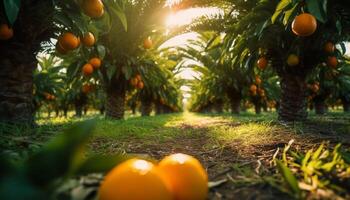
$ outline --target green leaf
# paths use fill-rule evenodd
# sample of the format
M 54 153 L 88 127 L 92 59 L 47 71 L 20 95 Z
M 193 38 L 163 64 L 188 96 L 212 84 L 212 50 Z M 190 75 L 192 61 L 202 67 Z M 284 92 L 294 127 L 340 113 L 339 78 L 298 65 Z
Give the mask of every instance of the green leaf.
M 295 4 L 294 7 L 287 11 L 286 11 L 284 16 L 283 23 L 285 25 L 287 25 L 289 20 L 291 16 L 295 10 L 297 8 L 298 4 Z
M 122 71 L 127 81 L 128 80 L 131 78 L 132 74 L 132 68 L 129 66 L 123 66 L 122 69 Z
M 13 25 L 16 20 L 18 16 L 19 10 L 20 10 L 21 0 L 3 0 L 6 15 L 10 24 Z
M 277 167 L 279 171 L 282 175 L 284 179 L 288 184 L 292 190 L 296 195 L 298 197 L 300 197 L 301 193 L 301 191 L 298 185 L 298 182 L 296 178 L 293 174 L 291 170 L 279 160 L 276 160 Z
M 130 158 L 129 156 L 123 155 L 96 155 L 89 158 L 82 163 L 77 172 L 79 174 L 99 173 L 103 173 L 107 172 L 122 162 Z
M 327 19 L 327 0 L 308 0 L 306 5 L 309 12 L 317 18 L 320 22 L 325 23 Z
M 277 6 L 275 12 L 271 18 L 272 23 L 274 24 L 278 16 L 282 13 L 283 9 L 285 9 L 291 2 L 292 4 L 291 0 L 282 0 Z
M 127 23 L 127 19 L 125 14 L 122 8 L 118 5 L 114 3 L 113 5 L 109 7 L 112 13 L 117 16 L 122 24 L 125 31 L 127 31 L 128 27 Z
M 55 138 L 44 147 L 37 153 L 27 161 L 26 173 L 31 180 L 34 184 L 42 186 L 47 185 L 55 181 L 59 178 L 63 178 L 73 173 L 76 168 L 83 160 L 84 148 L 89 139 L 92 134 L 93 127 L 95 126 L 95 122 L 92 120 L 76 124 Z
M 108 80 L 111 80 L 112 78 L 115 74 L 116 70 L 116 66 L 114 65 L 109 65 L 111 64 L 107 65 L 106 69 L 107 68 L 106 74 L 107 73 Z
M 100 59 L 104 59 L 104 58 L 106 54 L 106 48 L 102 45 L 98 45 L 97 47 L 97 51 Z

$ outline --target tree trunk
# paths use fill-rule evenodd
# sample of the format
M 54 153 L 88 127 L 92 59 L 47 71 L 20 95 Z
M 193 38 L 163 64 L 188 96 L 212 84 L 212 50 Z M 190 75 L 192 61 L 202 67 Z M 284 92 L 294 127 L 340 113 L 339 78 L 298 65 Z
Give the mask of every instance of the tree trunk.
M 0 95 L 0 122 L 8 123 L 27 124 L 34 124 L 34 117 L 33 92 L 33 72 L 36 67 L 37 63 L 35 56 L 33 53 L 24 49 L 17 49 L 21 47 L 13 47 L 12 49 L 0 48 Z
M 349 102 L 346 98 L 342 98 L 343 111 L 346 112 L 350 112 L 350 100 Z
M 324 100 L 316 100 L 318 101 L 314 101 L 315 113 L 318 115 L 322 115 L 326 114 L 327 110 L 327 108 Z
M 234 114 L 240 114 L 240 110 L 241 110 L 240 106 L 242 97 L 241 93 L 239 91 L 231 90 L 230 90 L 227 95 L 230 101 L 231 113 Z
M 75 115 L 80 118 L 81 116 L 82 118 L 83 109 L 82 105 L 78 104 L 76 104 L 75 107 Z
M 164 113 L 163 105 L 161 103 L 157 103 L 156 101 L 155 106 L 156 114 L 159 115 Z
M 224 107 L 223 101 L 217 101 L 219 102 L 215 102 L 213 106 L 214 106 L 214 111 L 217 113 L 223 113 L 223 105 Z
M 67 118 L 68 108 L 64 108 L 63 110 L 63 114 L 64 118 Z
M 123 78 L 120 78 L 120 80 L 115 79 L 111 81 L 111 82 L 107 87 L 106 91 L 107 95 L 106 104 L 105 109 L 106 107 L 106 118 L 114 119 L 119 120 L 124 118 L 125 106 L 125 97 L 126 93 L 125 82 Z
M 280 76 L 281 80 L 281 98 L 280 107 L 278 113 L 279 120 L 284 121 L 290 122 L 295 121 L 302 121 L 306 120 L 307 116 L 307 97 L 306 93 L 307 89 L 305 79 L 305 77 L 289 75 L 283 75 L 285 76 Z
M 262 106 L 260 102 L 256 102 L 255 104 L 254 102 L 255 113 L 257 114 L 261 114 L 261 110 Z
M 152 111 L 152 102 L 148 100 L 144 100 L 146 101 L 142 101 L 141 104 L 141 115 L 144 116 L 150 116 L 150 114 Z

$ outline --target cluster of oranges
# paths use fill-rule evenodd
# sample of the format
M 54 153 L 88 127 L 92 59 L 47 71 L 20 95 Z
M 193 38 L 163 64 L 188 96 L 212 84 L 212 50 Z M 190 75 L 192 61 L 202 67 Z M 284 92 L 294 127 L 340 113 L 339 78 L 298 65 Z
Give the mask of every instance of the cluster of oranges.
M 78 37 L 74 34 L 70 32 L 66 32 L 59 36 L 58 41 L 56 45 L 56 48 L 57 52 L 63 55 L 67 54 L 68 52 L 77 49 L 80 45 L 82 41 L 82 43 L 83 45 L 87 47 L 92 47 L 95 43 L 96 41 L 94 35 L 90 32 L 85 33 L 82 37 Z
M 140 74 L 137 74 L 136 76 L 130 79 L 130 85 L 131 85 L 136 88 L 139 89 L 143 89 L 144 87 L 144 81 L 143 83 L 142 78 Z
M 260 97 L 264 97 L 266 96 L 265 91 L 265 90 L 261 88 L 262 79 L 261 81 L 261 79 L 257 74 L 255 78 L 255 83 L 250 86 L 250 92 L 252 96 L 257 96 L 259 94 Z
M 51 101 L 55 100 L 57 98 L 55 96 L 49 93 L 44 93 L 44 96 L 46 100 Z
M 102 63 L 101 59 L 97 57 L 93 57 L 95 58 L 91 58 L 88 62 L 89 63 L 84 64 L 82 68 L 82 71 L 85 76 L 87 76 L 91 75 L 94 71 L 95 70 L 99 69 L 101 67 L 101 63 Z
M 335 51 L 335 45 L 331 42 L 327 42 L 326 44 L 325 42 L 324 49 L 325 53 L 329 55 L 327 59 L 327 65 L 332 68 L 333 68 L 333 69 L 337 67 L 338 63 L 338 62 L 337 58 L 333 55 Z
M 124 162 L 113 169 L 107 174 L 99 189 L 99 200 L 115 200 L 115 199 L 130 200 L 203 200 L 207 198 L 208 188 L 208 177 L 206 172 L 198 160 L 191 156 L 183 154 L 174 154 L 164 158 L 157 166 L 148 161 L 140 159 L 132 159 Z

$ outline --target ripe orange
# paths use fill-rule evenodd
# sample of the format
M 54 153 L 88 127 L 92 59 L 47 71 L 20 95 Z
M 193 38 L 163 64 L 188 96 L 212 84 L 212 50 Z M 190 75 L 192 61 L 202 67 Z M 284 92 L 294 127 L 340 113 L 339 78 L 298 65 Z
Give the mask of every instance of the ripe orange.
M 142 78 L 140 74 L 138 74 L 134 77 L 139 81 L 142 81 Z
M 324 51 L 329 54 L 334 53 L 335 49 L 335 47 L 333 43 L 331 42 L 327 42 L 324 46 Z
M 257 64 L 259 69 L 264 70 L 267 66 L 268 62 L 266 58 L 264 57 L 260 57 L 262 58 L 258 59 Z
M 298 56 L 294 54 L 290 54 L 288 57 L 287 62 L 288 66 L 294 67 L 295 66 L 299 65 L 299 58 Z
M 99 200 L 114 200 L 118 199 L 123 200 L 173 200 L 172 195 L 158 172 L 156 167 L 151 163 L 147 161 L 138 159 L 131 159 L 119 165 L 113 169 L 108 173 L 99 189 Z
M 253 84 L 253 85 L 250 86 L 250 91 L 252 92 L 256 92 L 257 90 L 257 86 Z
M 259 85 L 263 82 L 262 81 L 258 75 L 255 77 L 255 82 L 258 86 Z
M 303 13 L 295 17 L 295 18 L 292 23 L 292 32 L 299 36 L 303 36 L 303 37 L 312 35 L 316 30 L 317 28 L 317 22 L 316 18 L 312 15 L 307 13 Z
M 319 85 L 317 84 L 313 84 L 311 88 L 311 90 L 315 93 L 317 93 L 319 90 Z
M 130 84 L 134 87 L 136 87 L 138 84 L 139 80 L 136 78 L 131 78 L 130 80 Z
M 63 34 L 58 38 L 58 42 L 60 46 L 64 49 L 68 51 L 70 50 L 74 50 L 74 49 L 78 48 L 78 47 L 80 43 L 79 38 L 74 35 L 73 33 L 67 32 Z
M 151 41 L 150 37 L 149 37 L 144 40 L 144 44 L 143 44 L 145 49 L 149 49 L 152 48 L 153 44 L 152 39 Z
M 91 90 L 91 86 L 88 84 L 84 84 L 82 88 L 82 92 L 86 94 L 90 92 Z
M 335 56 L 332 56 L 328 57 L 327 61 L 327 65 L 333 68 L 336 68 L 338 64 L 338 60 L 337 59 Z
M 208 179 L 206 171 L 198 160 L 191 156 L 183 154 L 174 154 L 164 158 L 159 164 L 158 168 L 159 168 L 160 173 L 168 187 L 172 192 L 176 200 L 203 200 L 207 198 L 208 190 Z
M 92 18 L 97 18 L 101 17 L 104 13 L 104 6 L 102 1 L 100 0 L 83 0 L 82 7 L 84 14 Z
M 82 38 L 82 42 L 84 45 L 85 46 L 90 47 L 94 45 L 95 43 L 95 39 L 94 35 L 90 32 L 87 32 Z
M 6 24 L 1 24 L 0 27 L 0 40 L 8 40 L 12 38 L 13 36 L 13 29 L 11 28 Z
M 94 67 L 92 68 L 96 69 L 100 68 L 101 64 L 101 60 L 99 58 L 95 57 L 93 59 L 92 57 L 89 61 L 89 63 Z
M 88 63 L 84 65 L 82 69 L 84 75 L 87 76 L 92 74 L 94 70 L 93 66 L 90 64 Z
M 137 88 L 139 89 L 143 89 L 144 87 L 144 83 L 141 81 L 140 80 L 137 84 Z
M 258 91 L 260 96 L 263 97 L 265 97 L 265 90 L 263 89 L 259 89 Z

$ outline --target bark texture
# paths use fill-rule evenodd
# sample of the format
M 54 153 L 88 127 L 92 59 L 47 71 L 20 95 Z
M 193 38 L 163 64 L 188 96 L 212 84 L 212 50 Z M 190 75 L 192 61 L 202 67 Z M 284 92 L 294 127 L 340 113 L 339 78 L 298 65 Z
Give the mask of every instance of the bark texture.
M 150 116 L 150 115 L 152 111 L 152 102 L 148 100 L 145 100 L 141 102 L 141 115 L 144 116 Z
M 346 112 L 350 112 L 350 100 L 345 99 L 347 98 L 342 98 L 343 111 Z
M 230 101 L 231 113 L 234 114 L 240 114 L 240 109 L 241 111 L 240 105 L 242 97 L 241 93 L 239 91 L 231 90 L 230 92 L 229 90 L 228 97 Z
M 113 79 L 110 84 L 106 87 L 106 94 L 107 98 L 105 107 L 106 117 L 109 118 L 119 120 L 124 118 L 125 108 L 125 99 L 126 93 L 125 80 L 121 77 L 118 79 Z
M 280 106 L 278 112 L 279 116 L 279 120 L 288 122 L 295 121 L 302 121 L 306 120 L 308 114 L 307 111 L 307 95 L 306 93 L 307 89 L 306 85 L 305 78 L 300 76 L 291 76 L 285 75 L 280 77 L 281 79 L 281 99 Z

